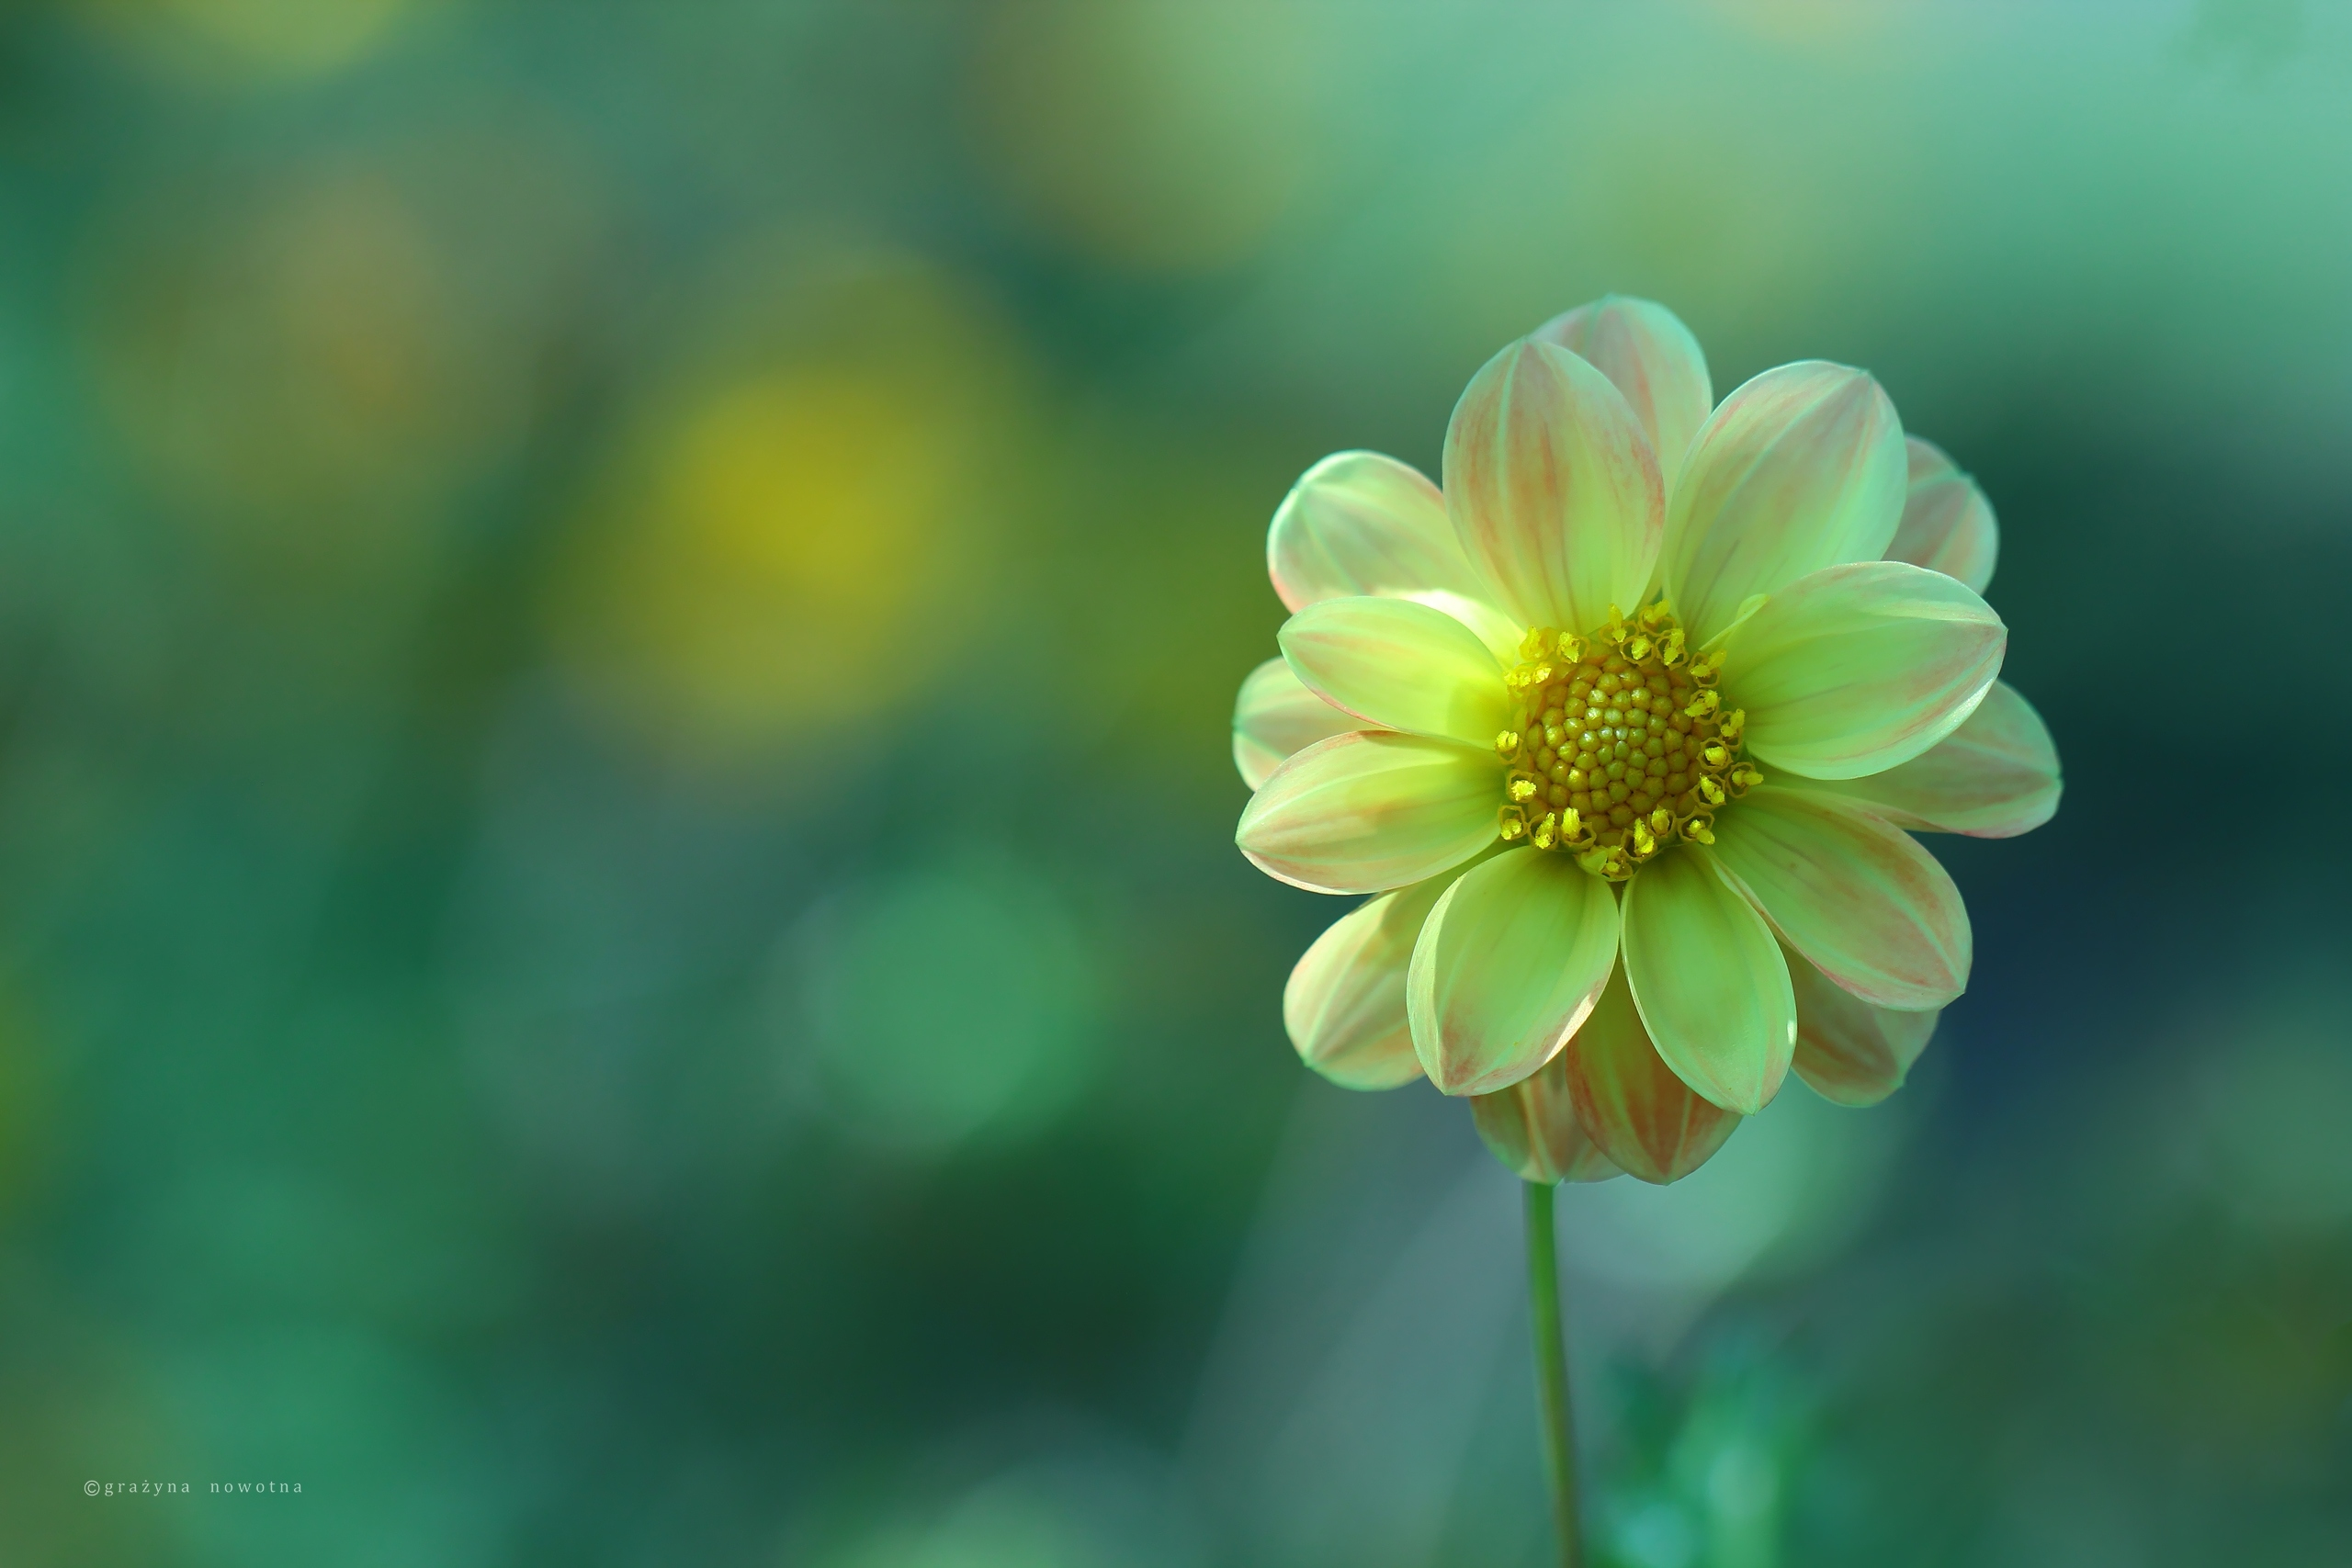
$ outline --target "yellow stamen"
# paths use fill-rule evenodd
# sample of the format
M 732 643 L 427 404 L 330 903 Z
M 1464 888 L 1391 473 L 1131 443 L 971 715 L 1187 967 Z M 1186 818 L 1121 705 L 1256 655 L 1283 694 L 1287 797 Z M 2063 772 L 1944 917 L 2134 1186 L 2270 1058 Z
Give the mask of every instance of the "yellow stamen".
M 1495 739 L 1496 753 L 1508 767 L 1498 827 L 1504 842 L 1570 854 L 1589 874 L 1620 882 L 1680 843 L 1713 843 L 1714 815 L 1763 775 L 1742 760 L 1742 711 L 1730 709 L 1712 686 L 1722 658 L 1690 656 L 1686 634 L 1664 603 L 1653 601 L 1630 620 L 1614 605 L 1608 624 L 1581 633 L 1548 626 L 1531 627 L 1520 646 L 1525 660 L 1506 675 L 1512 720 Z

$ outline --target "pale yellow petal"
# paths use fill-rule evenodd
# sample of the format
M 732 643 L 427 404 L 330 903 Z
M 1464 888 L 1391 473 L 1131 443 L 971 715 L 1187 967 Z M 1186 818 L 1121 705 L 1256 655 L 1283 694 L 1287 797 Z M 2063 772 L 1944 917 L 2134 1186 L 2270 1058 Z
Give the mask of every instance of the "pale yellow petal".
M 1835 795 L 1860 805 L 1896 826 L 1915 831 L 1953 832 L 1985 838 L 2015 837 L 2043 824 L 2055 813 L 2063 789 L 2060 763 L 2049 730 L 2026 699 L 2005 682 L 1996 681 L 1972 715 L 1951 734 L 1913 760 L 1881 773 L 1852 780 L 1815 781 L 1790 773 L 1774 780 L 1792 788 Z
M 1498 354 L 1475 378 L 1455 408 L 1444 447 L 1445 502 L 1465 555 L 1481 570 L 1492 601 L 1524 625 L 1587 630 L 1605 623 L 1611 604 L 1631 611 L 1649 580 L 1663 532 L 1663 494 L 1657 457 L 1624 397 L 1592 365 L 1552 344 L 1522 340 Z
M 1243 810 L 1235 840 L 1247 857 L 1271 875 L 1310 891 L 1369 894 L 1408 886 L 1470 859 L 1497 837 L 1503 771 L 1494 753 L 1453 742 L 1377 731 L 1355 731 L 1311 745 L 1279 766 Z
M 1703 644 L 1734 625 L 1750 596 L 1771 593 L 1827 565 L 1880 558 L 1895 534 L 1906 488 L 1905 457 L 1899 420 L 1885 395 L 1864 371 L 1811 360 L 1767 370 L 1728 395 L 1695 436 L 1674 490 L 1660 566 L 1665 586 L 1694 640 Z
M 1764 785 L 1722 811 L 1714 824 L 1716 859 L 1736 886 L 1755 903 L 1788 943 L 1849 992 L 1874 1005 L 1914 1011 L 1945 1006 L 1964 990 L 1973 952 L 1971 928 L 1962 896 L 1942 866 L 1910 837 L 1861 808 L 1836 798 Z
M 1494 1093 L 1470 1098 L 1474 1125 L 1491 1153 L 1523 1180 L 1543 1183 L 1600 1181 L 1623 1174 L 1581 1129 L 1568 1092 L 1564 1051 L 1529 1077 Z
M 1297 680 L 1283 659 L 1277 657 L 1259 665 L 1243 682 L 1233 716 L 1232 753 L 1244 783 L 1254 792 L 1287 757 L 1319 740 L 1364 727 L 1363 721 L 1324 701 Z
M 1439 592 L 1476 599 L 1484 596 L 1482 581 L 1463 554 L 1437 486 L 1408 465 L 1376 453 L 1351 450 L 1322 458 L 1300 479 L 1278 508 L 1269 531 L 1269 575 L 1287 608 L 1295 611 L 1326 598 Z
M 1770 929 L 1746 898 L 1726 881 L 1704 846 L 1686 843 L 1641 868 L 1626 886 L 1623 910 L 1624 966 L 1640 1016 L 1661 1059 L 1696 1093 L 1722 1109 L 1753 1115 L 1776 1095 L 1788 1067 L 1794 1043 L 1794 1003 L 1785 963 Z
M 1643 299 L 1612 295 L 1563 313 L 1532 335 L 1566 348 L 1601 370 L 1624 397 L 1650 441 L 1669 494 L 1691 440 L 1713 409 L 1712 383 L 1703 354 L 1690 331 L 1666 307 Z
M 1901 1011 L 1871 1006 L 1837 986 L 1801 955 L 1789 954 L 1788 965 L 1797 1003 L 1798 1032 L 1793 1068 L 1813 1089 L 1838 1104 L 1860 1107 L 1879 1103 L 1899 1088 L 1933 1034 L 1940 1011 Z
M 1566 1079 L 1579 1125 L 1615 1166 L 1645 1181 L 1662 1185 L 1680 1179 L 1713 1156 L 1742 1120 L 1697 1095 L 1660 1058 L 1640 1016 L 1621 965 L 1594 1009 L 1556 1060 Z
M 1489 1093 L 1527 1077 L 1553 1055 L 1587 1014 L 1615 962 L 1618 932 L 1617 908 L 1606 885 L 1585 873 L 1566 856 L 1525 849 L 1502 853 L 1472 870 L 1448 888 L 1421 929 L 1408 973 L 1407 997 L 1415 1045 L 1425 1071 L 1441 1090 L 1456 1096 Z
M 1998 530 L 1991 504 L 1972 477 L 1961 471 L 1945 453 L 1922 438 L 1907 439 L 1908 489 L 1901 522 L 1884 558 L 1905 561 L 1952 576 L 1981 594 L 1988 588 L 1997 558 Z
M 1284 989 L 1283 1016 L 1288 1034 L 1305 1063 L 1330 1080 L 1353 1089 L 1388 1089 L 1423 1076 L 1413 1047 L 1406 1004 L 1406 974 L 1420 926 L 1454 875 L 1450 872 L 1370 899 L 1328 928 L 1299 959 Z
M 1513 715 L 1501 668 L 1486 644 L 1458 620 L 1425 604 L 1393 598 L 1351 597 L 1321 601 L 1294 615 L 1278 634 L 1283 655 L 1301 682 L 1327 702 L 1355 715 L 1371 726 L 1491 747 Z
M 1817 778 L 1855 778 L 1884 771 L 1919 755 L 1964 723 L 1996 677 L 2006 648 L 2006 626 L 1978 595 L 1952 578 L 1903 562 L 1872 561 L 1828 568 L 1785 586 L 1739 626 L 1728 640 L 1722 681 L 1724 702 L 1747 712 L 1747 747 L 1768 771 L 1782 769 Z

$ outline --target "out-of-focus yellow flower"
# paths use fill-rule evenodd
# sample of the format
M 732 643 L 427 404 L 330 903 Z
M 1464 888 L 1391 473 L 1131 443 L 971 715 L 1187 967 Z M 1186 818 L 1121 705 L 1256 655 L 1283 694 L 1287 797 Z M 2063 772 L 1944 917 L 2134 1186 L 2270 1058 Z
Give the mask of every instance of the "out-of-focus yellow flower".
M 1268 547 L 1273 584 L 1295 613 L 1279 636 L 1283 653 L 1246 681 L 1235 719 L 1236 759 L 1254 790 L 1236 840 L 1261 869 L 1303 888 L 1377 895 L 1318 938 L 1291 977 L 1285 1020 L 1305 1060 L 1339 1082 L 1373 1089 L 1426 1075 L 1447 1093 L 1482 1097 L 1478 1124 L 1504 1160 L 1535 1180 L 1628 1172 L 1656 1182 L 1687 1175 L 1776 1094 L 1790 1066 L 1830 1099 L 1869 1104 L 1896 1088 L 1970 970 L 1971 931 L 1957 888 L 1905 829 L 2008 837 L 2048 819 L 2061 789 L 2055 748 L 2026 700 L 1996 681 L 2007 633 L 1984 599 L 1997 535 L 1983 493 L 1935 447 L 1905 439 L 1886 396 L 1864 372 L 1815 361 L 1767 370 L 1715 405 L 1702 354 L 1682 323 L 1657 304 L 1612 297 L 1567 313 L 1495 356 L 1464 391 L 1446 435 L 1443 491 L 1393 458 L 1345 452 L 1311 468 L 1276 513 Z
M 808 732 L 890 708 L 934 681 L 973 627 L 1001 486 L 989 480 L 1003 461 L 1020 386 L 1007 340 L 967 288 L 936 269 L 903 255 L 847 253 L 801 260 L 718 311 L 715 347 L 649 402 L 556 576 L 548 608 L 566 665 L 600 705 L 635 730 L 707 756 L 766 753 Z

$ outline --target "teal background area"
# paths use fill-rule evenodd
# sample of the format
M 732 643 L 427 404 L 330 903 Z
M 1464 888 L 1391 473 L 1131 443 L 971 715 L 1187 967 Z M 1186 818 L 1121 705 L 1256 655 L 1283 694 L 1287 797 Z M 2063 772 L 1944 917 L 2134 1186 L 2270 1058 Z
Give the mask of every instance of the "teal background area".
M 1298 1066 L 1279 1021 L 1287 968 L 1341 904 L 1270 882 L 1235 852 L 1229 704 L 1283 615 L 1263 575 L 1263 528 L 1292 479 L 1329 450 L 1378 447 L 1433 472 L 1453 400 L 1505 341 L 1605 290 L 1666 301 L 1706 345 L 1718 393 L 1791 358 L 1860 364 L 1983 484 L 1999 513 L 2007 675 L 2050 720 L 2068 771 L 2057 819 L 2015 842 L 1936 841 L 1974 917 L 1974 976 L 1901 1095 L 1853 1112 L 1792 1088 L 1686 1184 L 1562 1194 L 1574 1364 L 1601 1568 L 2312 1568 L 2352 1557 L 2352 1051 L 2345 612 L 2352 570 L 2352 12 L 2324 0 L 2041 5 L 1921 0 L 1664 0 L 1664 4 L 472 0 L 15 0 L 0 5 L 0 1563 L 35 1568 L 761 1564 L 817 1568 L 1530 1568 L 1547 1560 L 1512 1180 L 1432 1090 L 1351 1095 Z M 190 1483 L 191 1495 L 85 1495 L 90 1482 Z

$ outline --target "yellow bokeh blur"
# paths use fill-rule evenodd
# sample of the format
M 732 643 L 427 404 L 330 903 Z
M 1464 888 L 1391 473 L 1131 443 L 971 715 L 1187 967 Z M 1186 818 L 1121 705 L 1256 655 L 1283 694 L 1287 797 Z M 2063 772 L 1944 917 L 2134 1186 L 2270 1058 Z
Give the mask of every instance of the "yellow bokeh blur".
M 1228 265 L 1254 254 L 1310 186 L 1322 145 L 1316 95 L 1317 53 L 1307 15 L 1295 8 L 1162 0 L 1012 0 L 991 14 L 972 60 L 971 103 L 982 165 L 1029 220 L 1098 262 L 1150 273 L 1194 273 Z
M 771 752 L 803 734 L 888 709 L 933 679 L 983 615 L 989 538 L 1001 512 L 1002 445 L 1019 424 L 1011 354 L 986 308 L 944 272 L 901 255 L 865 255 L 799 264 L 714 308 L 703 351 L 641 412 L 554 582 L 550 626 L 565 664 L 601 706 L 641 737 L 707 755 Z
M 305 78 L 327 74 L 353 64 L 378 50 L 417 6 L 417 0 L 87 0 L 85 10 L 108 33 L 167 66 L 194 74 L 235 78 Z

